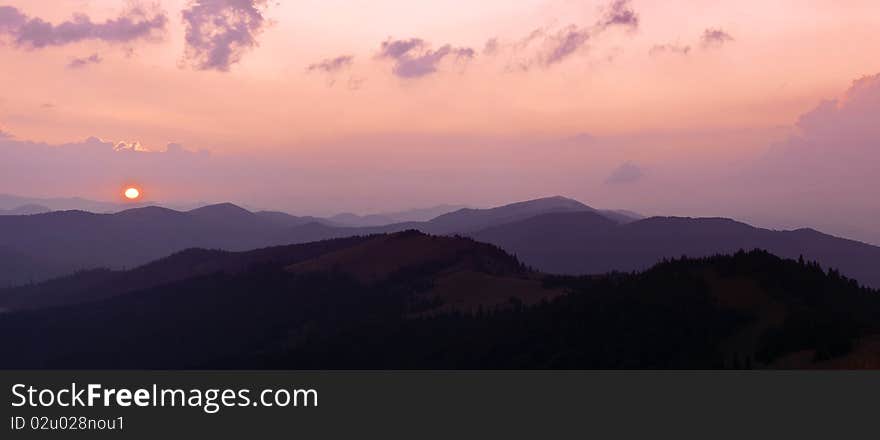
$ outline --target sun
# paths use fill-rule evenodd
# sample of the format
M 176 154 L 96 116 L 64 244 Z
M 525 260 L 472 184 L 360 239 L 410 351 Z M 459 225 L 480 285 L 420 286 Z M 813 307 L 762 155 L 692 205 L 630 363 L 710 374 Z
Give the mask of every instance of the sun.
M 128 199 L 131 200 L 135 200 L 139 198 L 140 196 L 140 191 L 136 188 L 132 187 L 128 187 L 124 192 L 124 196 Z

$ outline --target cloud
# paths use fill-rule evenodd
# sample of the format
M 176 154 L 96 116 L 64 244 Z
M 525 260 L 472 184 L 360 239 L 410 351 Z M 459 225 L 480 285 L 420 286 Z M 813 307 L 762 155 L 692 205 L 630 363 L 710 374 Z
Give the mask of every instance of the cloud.
M 555 64 L 560 63 L 585 45 L 590 38 L 589 30 L 572 26 L 566 27 L 547 39 L 550 43 L 550 48 L 544 57 L 544 64 L 549 66 Z
M 0 6 L 0 33 L 12 33 L 24 25 L 28 20 L 26 16 L 14 7 L 8 6 Z
M 682 46 L 678 44 L 660 44 L 652 47 L 649 51 L 649 55 L 675 54 L 682 55 L 688 55 L 691 50 L 691 46 L 687 45 Z
M 405 56 L 412 51 L 424 48 L 426 44 L 422 39 L 416 38 L 412 38 L 407 40 L 388 40 L 382 43 L 380 51 L 378 56 L 381 58 L 390 58 L 397 59 Z
M 0 34 L 10 35 L 16 46 L 37 49 L 53 46 L 61 46 L 88 40 L 96 40 L 114 43 L 123 43 L 153 37 L 164 32 L 167 24 L 167 16 L 161 11 L 149 12 L 139 7 L 131 8 L 117 18 L 98 23 L 94 22 L 85 14 L 75 14 L 72 19 L 58 24 L 52 24 L 40 18 L 27 16 L 16 8 L 8 6 L 0 6 Z
M 452 58 L 456 61 L 467 61 L 473 59 L 476 54 L 473 49 L 465 47 L 454 47 L 447 44 L 435 50 L 430 49 L 428 44 L 423 40 L 416 38 L 405 40 L 388 40 L 382 43 L 377 58 L 394 60 L 393 74 L 402 78 L 417 78 L 429 75 L 436 72 L 441 61 L 447 58 Z
M 353 62 L 354 56 L 350 55 L 343 55 L 335 58 L 325 59 L 318 63 L 312 64 L 307 67 L 307 72 L 314 72 L 335 73 L 351 66 Z
M 77 58 L 72 59 L 68 64 L 68 68 L 72 69 L 76 69 L 85 67 L 90 64 L 98 64 L 102 62 L 103 58 L 99 54 L 95 53 L 87 57 Z
M 113 146 L 113 152 L 149 152 L 150 150 L 143 146 L 140 142 L 136 141 L 117 141 Z
M 880 242 L 880 208 L 874 188 L 880 188 L 880 176 L 877 165 L 880 161 L 880 73 L 856 80 L 840 98 L 823 101 L 800 117 L 797 123 L 797 133 L 772 148 L 751 166 L 751 170 L 742 181 L 751 190 L 755 198 L 760 197 L 784 207 L 787 217 L 813 218 L 828 223 L 836 222 L 841 233 Z
M 612 26 L 621 26 L 627 28 L 631 31 L 638 29 L 640 22 L 639 16 L 632 8 L 629 0 L 616 0 L 611 3 L 602 19 L 598 25 L 601 30 Z
M 562 63 L 587 47 L 589 42 L 614 27 L 622 27 L 632 32 L 638 29 L 640 22 L 639 14 L 632 8 L 629 0 L 615 0 L 606 6 L 600 19 L 591 25 L 572 24 L 558 29 L 537 28 L 524 37 L 516 41 L 505 43 L 496 38 L 488 39 L 482 53 L 487 56 L 495 56 L 505 52 L 512 58 L 508 61 L 507 71 L 527 71 L 536 65 L 547 67 Z
M 631 162 L 625 162 L 617 168 L 606 178 L 605 183 L 608 184 L 627 184 L 639 181 L 644 175 L 643 169 Z
M 257 37 L 268 24 L 261 9 L 266 5 L 267 0 L 194 0 L 187 9 L 183 10 L 182 15 L 186 28 L 185 36 L 186 48 L 185 57 L 195 69 L 202 70 L 228 71 L 230 67 L 240 61 L 244 53 L 258 45 Z
M 454 48 L 448 45 L 446 45 L 435 51 L 429 50 L 419 56 L 412 58 L 402 58 L 397 60 L 398 62 L 394 70 L 395 75 L 406 78 L 415 78 L 424 76 L 433 73 L 437 71 L 437 65 L 450 54 L 458 60 L 472 59 L 475 55 L 474 50 L 469 48 Z
M 500 44 L 498 38 L 491 38 L 485 42 L 484 48 L 482 53 L 487 56 L 492 56 L 498 53 L 500 49 Z
M 857 79 L 840 99 L 823 101 L 816 108 L 800 117 L 797 124 L 802 134 L 802 143 L 817 145 L 825 145 L 830 150 L 842 151 L 849 149 L 857 149 L 873 153 L 880 161 L 880 99 L 880 74 Z
M 240 170 L 247 158 L 219 159 L 206 153 L 181 150 L 161 151 L 162 147 L 146 149 L 137 142 L 114 142 L 92 137 L 82 141 L 60 144 L 51 144 L 22 140 L 15 138 L 0 139 L 0 163 L 7 164 L 0 173 L 0 188 L 9 193 L 43 194 L 49 196 L 68 194 L 89 197 L 101 197 L 133 179 L 144 186 L 148 193 L 164 198 L 171 197 L 180 200 L 198 200 L 213 188 L 219 188 Z M 229 200 L 219 194 L 205 197 Z M 232 188 L 226 187 L 223 192 L 232 192 Z M 223 161 L 222 168 L 218 168 L 217 163 Z
M 704 47 L 718 47 L 734 40 L 734 38 L 727 32 L 721 29 L 714 29 L 710 28 L 705 30 L 701 38 L 701 41 Z

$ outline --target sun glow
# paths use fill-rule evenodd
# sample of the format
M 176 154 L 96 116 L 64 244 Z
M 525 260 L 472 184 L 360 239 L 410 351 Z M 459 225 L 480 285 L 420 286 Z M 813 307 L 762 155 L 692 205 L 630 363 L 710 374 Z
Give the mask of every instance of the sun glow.
M 137 188 L 131 187 L 129 188 L 128 188 L 124 191 L 124 195 L 127 199 L 131 200 L 135 200 L 139 198 L 140 196 L 140 192 Z

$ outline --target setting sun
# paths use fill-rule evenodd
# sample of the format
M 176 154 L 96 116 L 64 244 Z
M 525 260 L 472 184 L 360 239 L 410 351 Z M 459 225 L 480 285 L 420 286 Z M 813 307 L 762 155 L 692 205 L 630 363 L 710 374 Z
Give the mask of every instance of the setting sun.
M 140 196 L 140 192 L 137 188 L 131 187 L 125 190 L 124 194 L 127 199 L 134 200 L 139 198 Z

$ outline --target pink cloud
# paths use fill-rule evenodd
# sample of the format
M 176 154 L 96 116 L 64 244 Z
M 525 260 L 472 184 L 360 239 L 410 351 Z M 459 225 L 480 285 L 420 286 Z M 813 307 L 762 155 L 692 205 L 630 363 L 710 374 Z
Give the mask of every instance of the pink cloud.
M 238 63 L 246 52 L 258 45 L 257 36 L 267 27 L 267 22 L 263 15 L 262 9 L 266 4 L 267 0 L 195 0 L 182 14 L 186 29 L 186 57 L 197 70 L 205 70 L 228 71 L 231 65 Z
M 37 49 L 52 46 L 61 46 L 87 40 L 96 40 L 114 43 L 130 42 L 135 40 L 153 37 L 164 32 L 167 24 L 167 16 L 162 12 L 150 12 L 138 7 L 130 9 L 117 18 L 98 23 L 83 14 L 74 14 L 72 19 L 55 25 L 37 17 L 29 17 L 14 7 L 2 6 L 0 10 L 0 32 L 11 36 L 17 46 Z
M 377 57 L 381 59 L 392 59 L 395 63 L 393 70 L 394 75 L 403 78 L 417 78 L 429 75 L 437 72 L 439 63 L 450 57 L 458 61 L 466 61 L 474 58 L 476 54 L 473 49 L 465 47 L 453 47 L 447 44 L 435 50 L 430 49 L 428 44 L 423 39 L 414 38 L 406 40 L 390 40 L 383 42 Z

